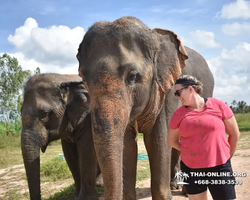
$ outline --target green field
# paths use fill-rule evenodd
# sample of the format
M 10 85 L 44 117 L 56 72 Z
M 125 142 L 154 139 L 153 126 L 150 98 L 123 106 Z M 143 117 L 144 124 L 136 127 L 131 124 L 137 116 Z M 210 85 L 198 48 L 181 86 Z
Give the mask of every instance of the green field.
M 0 200 L 11 199 L 9 200 L 15 199 L 24 200 L 29 199 L 29 195 L 28 190 L 21 152 L 20 135 L 10 136 L 0 135 L 0 182 L 1 188 L 5 191 L 4 195 L 0 193 Z M 60 199 L 68 200 L 73 199 L 73 193 L 74 189 L 73 180 L 65 161 L 58 158 L 62 151 L 60 140 L 50 144 L 45 153 L 41 153 L 41 180 L 42 196 L 44 200 L 62 200 Z M 240 140 L 238 145 L 238 149 L 250 149 L 250 113 L 246 114 L 235 114 L 241 133 Z M 150 178 L 150 173 L 148 160 L 138 161 L 137 185 L 135 186 L 140 187 L 143 181 Z M 139 153 L 146 154 L 141 134 L 138 141 L 139 147 Z M 103 194 L 103 187 L 97 187 L 99 195 Z
M 239 129 L 241 132 L 246 131 L 250 131 L 250 113 L 246 113 L 242 114 L 235 114 L 235 117 L 237 121 L 239 128 Z

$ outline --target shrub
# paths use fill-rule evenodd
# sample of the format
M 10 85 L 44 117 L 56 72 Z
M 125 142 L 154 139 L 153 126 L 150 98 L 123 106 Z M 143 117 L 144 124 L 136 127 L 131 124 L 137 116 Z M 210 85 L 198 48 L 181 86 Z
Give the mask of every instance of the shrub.
M 50 182 L 55 181 L 59 179 L 64 179 L 71 178 L 72 176 L 67 164 L 65 160 L 62 160 L 58 158 L 60 157 L 56 157 L 49 161 L 41 164 L 41 181 L 44 182 Z

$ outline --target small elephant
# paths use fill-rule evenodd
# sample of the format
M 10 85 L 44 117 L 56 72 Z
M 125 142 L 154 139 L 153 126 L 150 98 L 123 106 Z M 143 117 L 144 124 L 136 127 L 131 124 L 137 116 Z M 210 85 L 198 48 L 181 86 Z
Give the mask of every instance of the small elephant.
M 102 172 L 105 188 L 105 199 L 128 200 L 136 200 L 135 187 L 138 149 L 136 140 L 138 132 L 143 133 L 144 141 L 149 158 L 151 175 L 151 187 L 152 199 L 163 200 L 171 200 L 170 184 L 171 178 L 170 168 L 171 150 L 167 142 L 167 131 L 169 120 L 173 112 L 178 107 L 179 101 L 173 96 L 173 85 L 175 81 L 181 74 L 183 68 L 187 65 L 186 73 L 192 73 L 191 75 L 200 75 L 202 81 L 209 92 L 207 93 L 210 97 L 213 92 L 214 79 L 205 61 L 198 53 L 184 46 L 178 36 L 172 31 L 160 29 L 150 29 L 139 20 L 133 17 L 123 17 L 112 22 L 97 22 L 88 29 L 79 47 L 77 57 L 79 64 L 79 73 L 89 92 L 93 131 L 93 137 L 97 158 Z
M 89 97 L 88 93 L 79 76 L 75 75 L 43 74 L 39 74 L 30 78 L 27 83 L 24 90 L 24 98 L 21 110 L 22 124 L 21 143 L 21 147 L 28 183 L 30 194 L 30 199 L 35 200 L 41 199 L 40 178 L 40 149 L 44 153 L 49 143 L 55 140 L 61 139 L 62 147 L 65 158 L 74 179 L 75 185 L 75 199 L 98 199 L 95 186 L 96 174 L 97 163 L 93 144 Z

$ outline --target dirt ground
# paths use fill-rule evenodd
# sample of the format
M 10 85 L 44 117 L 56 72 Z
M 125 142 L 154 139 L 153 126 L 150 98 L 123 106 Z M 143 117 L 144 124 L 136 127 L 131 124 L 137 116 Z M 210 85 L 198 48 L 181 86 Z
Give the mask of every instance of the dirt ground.
M 237 150 L 234 157 L 232 159 L 232 163 L 233 171 L 236 172 L 246 173 L 248 175 L 245 177 L 236 177 L 236 180 L 240 180 L 243 182 L 242 185 L 236 185 L 236 194 L 237 200 L 245 200 L 250 198 L 250 188 L 249 190 L 250 184 L 250 178 L 247 176 L 250 176 L 250 149 L 246 149 L 248 150 Z M 150 195 L 150 180 L 146 180 L 148 181 L 145 181 L 142 188 L 137 189 L 137 191 L 138 199 L 143 200 L 152 200 L 151 196 Z M 177 191 L 172 191 L 173 200 L 182 200 L 187 199 L 185 200 L 189 199 L 181 194 L 181 190 L 175 190 Z M 208 200 L 212 200 L 210 193 L 208 193 Z
M 27 181 L 23 180 L 24 179 L 20 180 L 16 178 L 20 173 L 24 173 L 24 169 L 23 165 L 17 165 L 12 167 L 4 169 L 0 169 L 0 199 L 2 200 L 6 199 L 5 194 L 12 188 L 17 188 L 18 192 L 21 193 L 28 192 Z M 234 172 L 241 172 L 250 175 L 250 149 L 245 150 L 237 150 L 234 157 L 232 159 L 232 164 Z M 250 198 L 250 180 L 248 176 L 244 177 L 236 177 L 236 180 L 240 180 L 244 183 L 241 185 L 237 185 L 236 188 L 237 200 L 244 200 Z M 139 200 L 151 200 L 152 198 L 150 192 L 150 180 L 146 180 L 141 183 L 139 188 L 137 188 L 137 195 Z M 188 198 L 181 194 L 181 190 L 172 191 L 173 200 L 183 200 Z M 73 183 L 71 179 L 60 184 L 58 183 L 53 189 L 54 191 L 62 189 Z M 47 189 L 46 185 L 42 185 L 42 190 Z M 208 200 L 212 199 L 210 193 Z M 17 199 L 16 198 L 7 198 L 11 200 Z M 100 200 L 104 200 L 104 198 L 100 196 Z M 48 185 L 48 188 L 51 188 L 51 185 Z

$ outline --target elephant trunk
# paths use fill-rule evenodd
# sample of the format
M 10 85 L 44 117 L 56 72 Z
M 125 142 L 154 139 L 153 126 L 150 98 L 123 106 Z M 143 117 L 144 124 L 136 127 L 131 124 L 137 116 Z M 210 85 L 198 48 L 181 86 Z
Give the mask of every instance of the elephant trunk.
M 25 167 L 28 184 L 30 195 L 30 199 L 33 200 L 39 200 L 41 199 L 40 178 L 40 146 L 39 141 L 35 141 L 36 138 L 31 138 L 32 134 L 22 131 L 21 140 L 21 147 L 24 164 Z
M 122 100 L 116 99 L 109 100 L 105 99 L 97 98 L 93 105 L 91 101 L 93 110 L 92 111 L 93 133 L 93 138 L 96 151 L 97 157 L 101 170 L 105 187 L 105 199 L 122 199 L 123 183 L 122 179 L 123 173 L 123 149 L 124 135 L 126 127 L 128 123 L 129 115 L 129 109 L 125 109 L 126 105 L 125 106 Z

